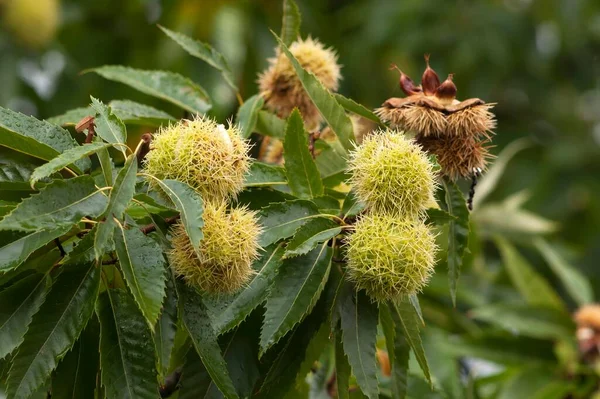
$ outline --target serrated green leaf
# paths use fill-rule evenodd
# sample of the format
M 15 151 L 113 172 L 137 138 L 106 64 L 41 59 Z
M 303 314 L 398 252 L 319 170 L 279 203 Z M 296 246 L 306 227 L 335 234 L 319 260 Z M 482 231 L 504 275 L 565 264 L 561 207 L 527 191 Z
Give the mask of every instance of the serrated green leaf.
M 458 218 L 445 211 L 441 209 L 434 208 L 430 208 L 426 210 L 427 215 L 426 224 L 434 224 L 439 226 L 443 225 L 452 221 L 457 222 Z
M 413 307 L 422 324 L 425 325 L 425 323 L 417 294 L 413 294 L 408 297 L 409 301 Z
M 349 399 L 349 381 L 351 373 L 351 368 L 347 357 L 344 352 L 343 348 L 342 335 L 341 331 L 336 331 L 335 338 L 335 357 L 336 365 L 335 370 L 337 399 Z
M 468 246 L 469 230 L 469 214 L 464 197 L 456 184 L 444 179 L 443 184 L 445 191 L 445 201 L 448 213 L 457 219 L 449 221 L 447 260 L 450 291 L 451 296 L 454 306 L 456 306 L 456 291 L 465 252 Z
M 50 284 L 50 280 L 46 275 L 38 274 L 33 274 L 18 281 L 9 287 L 0 292 L 0 359 L 4 358 L 20 345 L 33 316 L 44 301 Z
M 378 116 L 373 112 L 369 109 L 351 99 L 345 97 L 339 93 L 335 93 L 334 96 L 336 100 L 342 107 L 351 112 L 362 117 L 378 124 L 382 124 L 382 123 Z
M 587 304 L 594 302 L 594 295 L 592 287 L 588 280 L 579 270 L 568 263 L 543 239 L 538 237 L 534 239 L 534 245 L 540 252 L 552 270 L 559 278 L 562 284 L 571 297 L 581 306 Z
M 286 121 L 280 118 L 274 114 L 268 111 L 262 110 L 257 112 L 256 131 L 264 135 L 283 140 L 285 136 L 285 129 Z
M 361 391 L 370 399 L 379 398 L 379 392 L 377 376 L 376 347 L 378 316 L 377 306 L 370 301 L 363 292 L 359 290 L 354 297 L 350 291 L 340 304 L 341 320 L 341 327 L 343 334 L 343 347 Z
M 312 219 L 298 229 L 294 236 L 287 245 L 285 255 L 286 258 L 305 254 L 314 249 L 317 245 L 334 237 L 341 233 L 341 228 L 338 223 L 329 219 L 321 218 L 316 219 Z
M 39 166 L 38 162 L 39 160 L 25 155 L 5 147 L 0 147 L 0 191 L 4 193 L 9 190 L 14 190 L 31 191 L 31 188 L 28 182 L 33 171 Z M 3 199 L 11 199 L 4 196 L 3 194 Z M 19 200 L 21 198 L 15 198 L 15 200 Z
M 313 368 L 315 364 L 327 348 L 327 347 L 330 342 L 330 334 L 331 332 L 329 323 L 323 322 L 318 330 L 311 338 L 306 348 L 304 357 L 301 362 L 299 369 L 296 376 L 296 387 L 301 387 L 306 385 L 306 377 Z
M 46 231 L 34 232 L 24 235 L 11 232 L 0 232 L 0 238 L 3 242 L 0 247 L 0 272 L 6 272 L 14 269 L 23 263 L 35 251 L 51 241 L 63 235 L 69 231 L 71 227 L 63 227 L 58 229 Z M 9 235 L 15 239 L 8 239 Z
M 129 100 L 113 100 L 108 104 L 114 114 L 126 124 L 150 126 L 151 127 L 157 127 L 163 124 L 176 120 L 174 117 L 167 113 L 150 106 L 139 103 Z M 83 118 L 94 115 L 95 111 L 90 107 L 84 108 L 77 108 L 60 115 L 47 119 L 48 122 L 62 126 L 74 126 Z
M 161 314 L 154 328 L 154 340 L 157 356 L 157 368 L 162 382 L 168 374 L 172 352 L 175 345 L 175 339 L 177 331 L 177 304 L 178 300 L 174 281 L 169 271 L 166 281 L 166 294 Z
M 404 337 L 412 350 L 423 373 L 426 379 L 431 383 L 431 377 L 419 330 L 420 320 L 412 304 L 406 300 L 393 303 L 393 307 L 398 316 L 396 324 L 402 329 Z
M 404 334 L 402 334 L 400 330 L 402 322 L 398 313 L 390 311 L 390 315 L 392 318 L 394 329 L 395 327 L 393 338 L 391 342 L 386 342 L 391 366 L 391 386 L 393 399 L 394 398 L 402 399 L 406 397 L 408 385 L 409 357 L 410 351 L 410 347 Z M 388 309 L 390 308 L 386 305 Z
M 96 114 L 95 122 L 96 128 L 96 134 L 105 141 L 112 144 L 124 144 L 127 140 L 127 134 L 125 124 L 112 112 L 111 108 L 93 97 L 91 97 L 92 104 L 91 105 Z M 119 150 L 125 153 L 124 148 L 120 147 Z
M 203 302 L 201 297 L 193 289 L 182 284 L 178 289 L 179 294 L 183 303 L 183 310 L 182 318 L 196 351 L 200 357 L 212 380 L 226 398 L 238 398 L 223 357 L 210 321 L 207 309 Z
M 124 290 L 118 289 L 109 289 L 99 297 L 97 309 L 101 327 L 100 344 L 101 379 L 107 399 L 155 399 L 159 397 L 154 360 L 154 348 L 150 331 L 146 321 L 138 309 L 132 296 Z
M 115 227 L 118 221 L 123 219 L 125 211 L 135 192 L 136 177 L 137 169 L 137 159 L 136 154 L 131 154 L 127 159 L 124 166 L 117 175 L 114 186 L 112 187 L 106 209 L 103 214 L 104 220 L 98 224 L 94 245 L 95 256 L 98 261 L 105 253 L 113 237 Z
M 325 244 L 313 250 L 306 255 L 284 260 L 272 286 L 266 304 L 266 310 L 260 340 L 260 350 L 261 354 L 276 343 L 312 310 L 320 296 L 327 281 L 332 259 L 333 250 Z
M 54 377 L 52 380 L 52 399 L 63 399 L 94 398 L 94 394 L 96 387 L 96 381 L 99 368 L 99 339 L 100 327 L 97 318 L 93 317 L 88 324 L 71 350 L 64 358 L 58 366 Z
M 571 319 L 565 313 L 552 309 L 540 307 L 534 307 L 528 304 L 507 304 L 502 303 L 482 306 L 471 310 L 470 314 L 473 318 L 487 322 L 500 327 L 508 331 L 517 333 L 524 336 L 543 339 L 568 339 L 572 337 L 575 326 Z
M 304 200 L 295 200 L 293 201 L 287 201 L 283 203 L 274 203 L 262 210 L 260 216 L 260 221 L 263 227 L 263 231 L 260 240 L 260 245 L 265 247 L 282 239 L 293 235 L 296 230 L 310 219 L 317 217 L 319 213 L 316 205 L 312 202 Z
M 189 79 L 173 72 L 142 70 L 119 66 L 111 66 L 109 65 L 89 70 L 107 79 L 119 82 L 127 85 L 141 92 L 170 102 L 190 112 L 203 114 L 208 111 L 211 107 L 210 101 L 204 89 Z
M 233 74 L 229 66 L 227 61 L 223 55 L 208 44 L 194 39 L 180 33 L 172 31 L 159 25 L 159 27 L 162 31 L 191 55 L 202 60 L 213 67 L 220 71 L 228 84 L 233 90 L 237 91 L 238 89 L 234 82 Z
M 106 187 L 111 187 L 113 183 L 113 176 L 112 174 L 114 165 L 107 149 L 103 149 L 98 151 L 97 155 L 99 160 L 103 175 L 104 179 L 104 183 Z
M 346 114 L 343 108 L 313 74 L 304 70 L 299 62 L 293 55 L 277 35 L 274 34 L 282 49 L 290 61 L 295 70 L 298 77 L 308 95 L 320 112 L 323 117 L 337 137 L 346 151 L 353 149 L 354 136 L 353 131 L 353 126 L 350 119 Z
M 358 200 L 358 199 L 353 191 L 350 191 L 344 200 L 342 208 L 342 214 L 344 219 L 348 217 L 353 217 L 357 215 L 365 209 L 365 204 Z
M 264 104 L 264 98 L 260 95 L 257 94 L 247 99 L 239 109 L 236 118 L 236 123 L 240 128 L 242 138 L 249 138 L 253 132 L 256 126 L 259 111 L 261 110 Z
M 285 169 L 282 167 L 259 162 L 256 161 L 251 164 L 250 170 L 246 176 L 245 183 L 244 182 L 245 187 L 258 187 L 280 185 L 287 185 L 287 179 L 285 173 Z
M 159 316 L 165 294 L 165 272 L 166 262 L 163 256 L 161 247 L 157 242 L 143 233 L 135 226 L 128 228 L 118 225 L 114 240 L 116 251 L 124 278 L 136 302 L 149 325 L 153 328 Z
M 91 263 L 83 264 L 76 263 L 62 266 L 61 271 L 51 288 L 39 310 L 34 316 L 16 355 L 7 382 L 9 396 L 15 398 L 27 398 L 46 380 L 59 361 L 71 348 L 92 315 L 100 287 L 100 268 Z
M 88 156 L 100 150 L 110 148 L 111 144 L 96 142 L 94 143 L 86 144 L 69 149 L 47 163 L 35 169 L 31 175 L 29 180 L 31 185 L 34 186 L 36 182 L 57 172 L 78 160 Z
M 93 218 L 97 217 L 106 209 L 107 200 L 103 193 L 95 187 L 93 178 L 89 176 L 82 176 L 66 180 L 56 180 L 41 189 L 39 193 L 24 200 L 9 214 L 0 221 L 0 230 L 38 231 L 43 230 L 54 230 L 65 227 L 70 227 L 85 216 Z
M 496 237 L 495 242 L 499 249 L 505 268 L 515 287 L 529 304 L 536 306 L 552 308 L 561 311 L 565 311 L 565 305 L 558 295 L 546 280 L 536 272 L 526 259 L 519 254 L 515 247 L 502 237 Z
M 188 351 L 185 357 L 185 362 L 182 369 L 182 373 L 179 385 L 180 385 L 178 399 L 193 399 L 204 398 L 211 383 L 211 379 L 199 356 L 195 350 L 192 349 Z
M 309 152 L 308 143 L 308 135 L 304 128 L 304 122 L 297 108 L 295 108 L 288 119 L 286 127 L 286 132 L 284 144 L 284 149 L 285 169 L 288 182 L 293 194 L 302 199 L 309 199 L 323 195 L 323 184 L 314 160 Z
M 5 146 L 12 149 L 32 156 L 49 161 L 65 151 L 78 145 L 76 141 L 70 136 L 69 132 L 56 125 L 43 121 L 0 107 L 0 145 Z M 87 160 L 76 162 L 77 172 L 89 169 L 91 163 Z
M 281 35 L 281 39 L 285 45 L 289 46 L 293 42 L 298 39 L 300 35 L 301 17 L 300 11 L 297 5 L 294 0 L 283 0 L 283 13 Z
M 202 227 L 204 226 L 202 217 L 203 213 L 203 201 L 199 194 L 191 187 L 185 183 L 174 180 L 167 179 L 165 180 L 155 180 L 170 199 L 180 213 L 181 217 L 181 221 L 194 248 L 197 254 L 200 252 L 199 245 L 203 237 Z
M 213 327 L 218 334 L 226 332 L 239 325 L 258 305 L 264 302 L 267 296 L 269 287 L 271 286 L 281 264 L 283 254 L 285 250 L 281 245 L 271 245 L 265 249 L 260 259 L 253 263 L 253 268 L 255 273 L 245 288 L 238 293 L 229 297 L 207 298 L 205 301 L 212 315 Z

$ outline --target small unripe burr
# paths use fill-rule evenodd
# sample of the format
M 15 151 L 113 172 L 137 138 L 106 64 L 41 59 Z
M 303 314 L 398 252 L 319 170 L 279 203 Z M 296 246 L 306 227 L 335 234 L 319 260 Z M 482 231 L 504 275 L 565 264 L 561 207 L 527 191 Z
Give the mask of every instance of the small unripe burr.
M 437 89 L 435 93 L 435 96 L 439 103 L 443 105 L 451 105 L 456 98 L 457 91 L 457 87 L 453 82 L 453 74 L 449 74 L 447 78 Z
M 436 91 L 440 85 L 440 80 L 436 72 L 430 67 L 429 63 L 430 55 L 426 53 L 425 58 L 426 64 L 426 68 L 422 76 L 422 84 L 421 84 L 424 95 L 430 96 L 435 95 Z
M 427 225 L 420 221 L 404 220 L 395 216 L 372 213 L 361 217 L 355 225 L 355 231 L 349 236 L 347 244 L 347 278 L 354 283 L 357 289 L 364 289 L 372 300 L 382 302 L 399 299 L 420 292 L 427 283 L 434 269 L 435 259 L 437 248 L 434 236 Z
M 188 284 L 208 293 L 215 294 L 232 293 L 242 288 L 250 279 L 254 272 L 252 268 L 253 261 L 257 259 L 260 248 L 258 241 L 261 231 L 256 217 L 256 213 L 243 207 L 239 208 L 227 209 L 226 202 L 205 202 L 203 217 L 204 223 L 202 240 L 199 244 L 199 253 L 196 252 L 182 224 L 174 226 L 172 235 L 172 249 L 169 255 L 170 263 L 176 274 L 183 277 Z

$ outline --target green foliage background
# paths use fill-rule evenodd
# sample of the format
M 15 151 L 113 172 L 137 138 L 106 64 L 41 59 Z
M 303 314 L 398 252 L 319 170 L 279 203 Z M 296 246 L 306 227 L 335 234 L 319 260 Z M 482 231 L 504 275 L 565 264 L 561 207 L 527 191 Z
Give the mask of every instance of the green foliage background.
M 564 361 L 561 373 L 569 364 L 552 345 L 564 331 L 552 330 L 556 324 L 534 324 L 526 317 L 516 321 L 503 312 L 524 305 L 522 316 L 534 312 L 539 296 L 554 304 L 556 291 L 571 312 L 577 307 L 575 292 L 541 253 L 549 254 L 546 242 L 565 260 L 589 280 L 596 298 L 600 295 L 600 274 L 596 271 L 600 247 L 600 25 L 600 3 L 592 0 L 416 1 L 328 1 L 310 0 L 298 1 L 303 17 L 302 35 L 310 34 L 338 50 L 343 77 L 340 93 L 368 107 L 377 107 L 388 97 L 400 95 L 396 73 L 387 69 L 394 62 L 416 80 L 424 67 L 423 53 L 432 53 L 432 65 L 442 76 L 454 72 L 459 98 L 478 97 L 497 104 L 496 155 L 510 143 L 523 138 L 527 146 L 512 159 L 487 199 L 487 213 L 475 213 L 469 255 L 458 285 L 457 310 L 453 309 L 442 264 L 421 301 L 426 322 L 426 348 L 432 372 L 449 397 L 462 397 L 458 378 L 445 378 L 445 372 L 458 374 L 458 365 L 450 365 L 445 357 L 471 355 L 519 367 L 526 358 L 533 361 L 527 367 L 507 376 L 504 397 L 540 382 L 542 386 L 553 378 L 553 364 Z M 222 120 L 233 115 L 239 106 L 234 93 L 215 69 L 188 55 L 157 28 L 156 23 L 210 43 L 227 57 L 244 100 L 256 93 L 256 72 L 264 69 L 276 43 L 268 29 L 278 31 L 281 21 L 281 1 L 105 0 L 62 0 L 62 23 L 56 40 L 38 53 L 19 47 L 6 32 L 0 33 L 0 105 L 45 119 L 88 104 L 90 94 L 106 103 L 114 99 L 131 99 L 182 116 L 178 108 L 92 74 L 79 75 L 86 69 L 111 64 L 178 72 L 201 84 L 211 95 L 215 104 L 209 113 Z M 508 229 L 501 223 L 507 216 L 506 199 L 525 190 L 528 197 L 512 197 L 513 203 L 525 198 L 522 208 L 557 224 L 551 226 L 516 213 L 524 229 Z M 521 281 L 517 274 L 528 265 L 550 283 L 550 288 Z M 49 78 L 54 89 L 45 92 L 30 81 L 36 70 Z M 508 328 L 482 329 L 472 318 L 496 324 L 506 319 Z M 131 128 L 129 138 L 132 147 L 146 128 Z M 518 339 L 504 332 L 516 329 L 523 336 Z M 54 77 L 51 69 L 63 65 Z M 465 316 L 476 306 L 480 311 Z M 515 255 L 514 244 L 522 255 Z

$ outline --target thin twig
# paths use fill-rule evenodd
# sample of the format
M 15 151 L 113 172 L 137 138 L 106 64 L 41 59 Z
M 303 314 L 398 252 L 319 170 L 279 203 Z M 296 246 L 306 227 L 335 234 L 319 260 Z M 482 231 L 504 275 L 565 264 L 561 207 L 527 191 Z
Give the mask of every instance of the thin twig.
M 320 132 L 318 131 L 314 131 L 316 132 L 311 132 L 309 135 L 309 152 L 310 152 L 313 159 L 316 159 L 315 150 L 315 144 L 316 140 L 318 140 L 320 136 Z
M 150 133 L 146 133 L 141 136 L 141 139 L 142 143 L 138 148 L 136 156 L 137 156 L 138 167 L 142 167 L 144 159 L 150 150 L 150 147 L 152 139 L 152 135 Z
M 59 250 L 61 257 L 62 257 L 66 256 L 66 252 L 63 247 L 61 243 L 59 238 L 55 238 L 54 241 L 54 242 Z
M 157 227 L 155 223 L 151 223 L 140 228 L 143 234 L 147 235 L 151 232 L 156 231 Z M 180 219 L 180 215 L 176 215 L 176 216 L 169 217 L 164 219 L 165 223 L 168 225 L 174 224 L 175 223 Z

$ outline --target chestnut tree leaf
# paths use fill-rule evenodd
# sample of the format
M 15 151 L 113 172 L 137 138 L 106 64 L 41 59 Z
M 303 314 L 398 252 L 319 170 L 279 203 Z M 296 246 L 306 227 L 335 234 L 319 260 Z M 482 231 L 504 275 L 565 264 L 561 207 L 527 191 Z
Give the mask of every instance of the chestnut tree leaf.
M 298 229 L 294 236 L 287 245 L 285 255 L 286 258 L 305 254 L 312 250 L 320 243 L 325 242 L 341 233 L 341 228 L 338 223 L 329 219 L 321 218 L 316 218 L 309 221 Z
M 256 161 L 251 164 L 250 170 L 246 176 L 244 186 L 247 187 L 258 187 L 280 185 L 288 185 L 284 167 L 272 165 Z
M 261 133 L 262 135 L 280 139 L 284 140 L 285 134 L 285 129 L 286 121 L 280 118 L 276 115 L 268 111 L 264 110 L 260 110 L 257 114 L 257 119 L 255 128 L 257 132 Z
M 293 200 L 280 203 L 274 203 L 263 209 L 260 214 L 260 222 L 263 227 L 263 231 L 260 238 L 260 245 L 265 247 L 282 239 L 292 236 L 298 228 L 311 219 L 319 216 L 319 212 L 316 205 L 313 202 L 305 200 Z
M 304 128 L 304 122 L 297 108 L 295 108 L 288 119 L 286 129 L 284 148 L 285 170 L 290 189 L 294 195 L 302 199 L 309 199 L 322 196 L 324 191 L 320 175 L 314 160 L 309 150 L 308 143 L 308 135 Z
M 294 0 L 283 0 L 283 12 L 281 34 L 281 39 L 284 44 L 288 46 L 293 42 L 299 38 L 300 34 L 301 18 L 301 14 L 299 9 L 297 5 Z
M 241 128 L 241 136 L 246 139 L 250 137 L 254 130 L 258 119 L 258 113 L 262 108 L 264 104 L 264 98 L 258 94 L 247 99 L 239 109 L 236 118 L 236 124 Z
M 175 337 L 177 332 L 178 310 L 177 306 L 178 300 L 174 281 L 170 271 L 167 272 L 166 287 L 166 294 L 161 313 L 154 327 L 154 340 L 157 356 L 157 368 L 162 381 L 166 378 L 169 370 L 171 356 L 175 343 Z
M 351 99 L 345 97 L 339 93 L 335 93 L 334 96 L 337 102 L 348 111 L 353 113 L 378 124 L 382 124 L 380 118 L 373 112 L 364 106 L 358 103 Z
M 93 108 L 96 114 L 95 122 L 97 135 L 108 143 L 117 144 L 124 144 L 127 140 L 127 134 L 125 124 L 112 112 L 111 108 L 93 97 L 91 97 L 92 103 L 91 107 Z M 125 149 L 121 147 L 119 150 L 125 153 Z
M 87 72 L 93 72 L 107 79 L 125 84 L 145 94 L 168 101 L 192 113 L 198 113 L 203 114 L 208 111 L 211 107 L 210 99 L 204 89 L 189 79 L 173 72 L 149 70 L 142 70 L 121 66 L 108 65 L 92 69 Z

